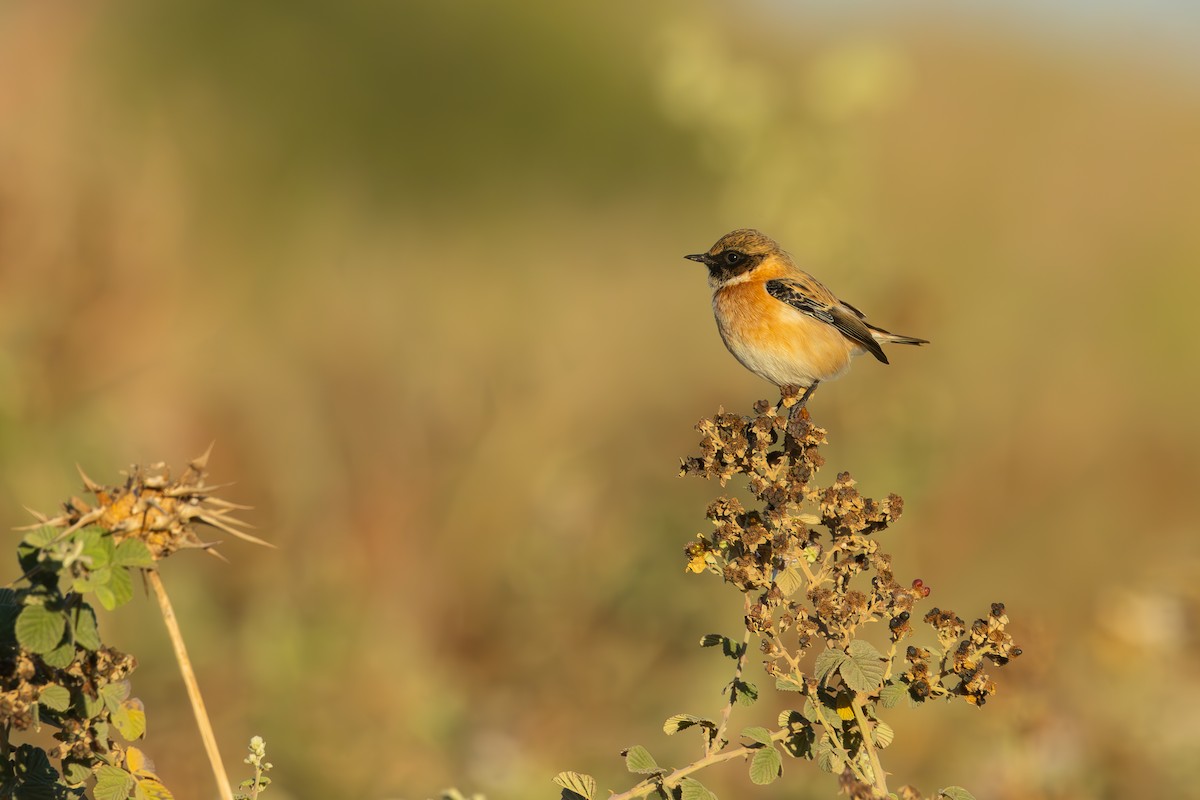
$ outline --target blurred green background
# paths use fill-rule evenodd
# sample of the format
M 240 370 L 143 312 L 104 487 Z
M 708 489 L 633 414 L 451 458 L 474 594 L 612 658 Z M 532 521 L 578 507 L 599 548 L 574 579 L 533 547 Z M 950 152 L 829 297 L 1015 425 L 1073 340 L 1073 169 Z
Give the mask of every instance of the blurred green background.
M 666 762 L 690 761 L 695 742 L 659 732 L 669 714 L 715 712 L 727 664 L 695 646 L 702 633 L 739 626 L 737 593 L 710 577 L 684 576 L 682 552 L 718 487 L 676 477 L 678 459 L 695 448 L 694 422 L 721 406 L 742 412 L 774 390 L 734 363 L 715 334 L 703 271 L 683 259 L 734 227 L 761 227 L 878 324 L 934 342 L 894 352 L 891 368 L 867 361 L 817 395 L 811 411 L 830 430 L 829 470 L 852 469 L 866 494 L 902 493 L 907 512 L 890 539 L 899 577 L 923 578 L 937 603 L 972 619 L 1004 599 L 1026 656 L 998 675 L 1001 693 L 985 709 L 938 707 L 898 715 L 885 766 L 927 790 L 962 783 L 982 798 L 1200 797 L 1190 762 L 1200 730 L 1200 565 L 1195 526 L 1200 276 L 1200 67 L 1177 41 L 1200 23 L 1184 5 L 1153 4 L 1134 22 L 1078 4 L 973 7 L 757 3 L 277 3 L 127 1 L 104 4 L 4 2 L 0 12 L 0 518 L 16 526 L 80 490 L 74 463 L 105 483 L 131 462 L 184 463 L 216 440 L 211 471 L 278 552 L 228 542 L 229 564 L 187 553 L 163 565 L 227 759 L 235 765 L 252 733 L 267 738 L 276 798 L 424 798 L 451 784 L 497 799 L 558 796 L 548 779 L 562 768 L 595 773 L 603 787 L 628 788 L 617 750 L 641 742 Z M 133 684 L 150 713 L 149 753 L 180 800 L 214 796 L 155 603 L 142 599 L 101 621 L 106 637 L 141 660 Z M 835 783 L 809 765 L 788 764 L 784 781 L 760 790 L 732 766 L 704 778 L 722 797 L 831 797 Z M 741 716 L 744 725 L 775 719 L 774 699 Z

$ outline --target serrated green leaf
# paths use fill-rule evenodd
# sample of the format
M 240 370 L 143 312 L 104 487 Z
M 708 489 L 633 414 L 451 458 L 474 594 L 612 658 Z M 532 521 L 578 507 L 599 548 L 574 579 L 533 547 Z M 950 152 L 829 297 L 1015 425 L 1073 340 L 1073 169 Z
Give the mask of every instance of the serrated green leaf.
M 678 784 L 680 791 L 680 800 L 717 800 L 716 796 L 697 780 L 693 778 L 684 778 Z
M 563 771 L 554 777 L 553 782 L 569 792 L 586 800 L 592 800 L 596 790 L 596 781 L 592 776 L 571 771 Z
M 22 800 L 58 800 L 62 797 L 58 781 L 58 773 L 50 763 L 47 753 L 40 748 L 27 744 L 23 744 L 15 750 L 13 759 L 20 782 L 11 788 L 17 790 L 13 797 L 18 797 Z
M 110 611 L 132 599 L 133 595 L 133 585 L 131 573 L 127 567 L 117 567 L 112 569 L 111 578 L 106 586 L 97 587 L 95 591 L 97 599 L 105 609 Z
M 88 604 L 83 604 L 74 609 L 70 617 L 75 643 L 84 648 L 91 651 L 98 650 L 102 645 L 98 630 L 98 625 L 94 610 Z
M 840 650 L 831 648 L 823 651 L 818 655 L 814 663 L 814 675 L 819 682 L 825 682 L 826 678 L 838 669 L 844 662 L 848 660 L 848 656 Z
M 775 688 L 780 691 L 788 691 L 797 692 L 802 691 L 804 687 L 788 677 L 777 677 Z
M 658 765 L 656 761 L 645 747 L 640 745 L 636 745 L 624 751 L 626 766 L 629 772 L 644 774 L 652 772 L 659 769 Z
M 796 593 L 805 583 L 805 579 L 795 568 L 789 567 L 779 572 L 775 578 L 775 584 L 784 596 L 790 596 Z
M 96 770 L 96 783 L 93 789 L 93 797 L 97 800 L 126 800 L 136 785 L 136 780 L 134 776 L 122 769 L 104 764 Z
M 819 720 L 818 711 L 810 696 L 805 701 L 802 714 L 806 719 L 815 720 Z
M 749 775 L 752 782 L 758 785 L 766 785 L 775 781 L 782 774 L 782 760 L 778 751 L 773 747 L 767 747 L 756 752 L 751 761 Z
M 728 641 L 728 638 L 720 634 L 711 633 L 703 636 L 700 642 L 701 647 L 707 648 L 722 645 L 723 643 Z
M 975 800 L 974 795 L 964 788 L 959 786 L 951 786 L 941 789 L 938 793 L 938 797 L 944 797 L 950 800 Z
M 777 721 L 779 728 L 798 728 L 809 724 L 809 721 L 799 712 L 793 709 L 784 709 L 778 716 Z
M 742 730 L 741 735 L 742 736 L 765 746 L 770 746 L 772 743 L 772 734 L 767 728 L 759 726 L 751 726 Z
M 846 761 L 838 750 L 830 741 L 828 735 L 824 735 L 817 744 L 815 752 L 815 760 L 821 770 L 828 773 L 841 774 Z
M 31 548 L 40 549 L 56 539 L 62 531 L 54 526 L 44 525 L 28 532 L 22 539 L 22 544 L 26 545 Z
M 670 717 L 664 722 L 663 729 L 668 736 L 696 725 L 711 726 L 715 725 L 712 721 L 690 714 L 678 714 Z
M 113 563 L 122 566 L 138 568 L 149 568 L 154 566 L 155 561 L 149 548 L 142 540 L 134 538 L 125 538 L 115 549 Z
M 59 646 L 66 628 L 67 618 L 64 612 L 50 609 L 43 605 L 29 605 L 24 608 L 17 617 L 14 628 L 16 637 L 19 644 L 34 653 L 47 653 Z
M 884 708 L 893 708 L 907 701 L 908 706 L 911 707 L 915 705 L 910 693 L 909 688 L 905 683 L 895 682 L 884 686 L 880 693 L 880 702 Z
M 751 706 L 758 698 L 758 690 L 754 684 L 736 678 L 733 685 L 734 701 L 743 706 Z
M 70 706 L 71 702 L 70 691 L 64 686 L 57 684 L 47 684 L 41 688 L 38 697 L 38 704 L 55 712 L 65 712 Z
M 816 738 L 815 731 L 811 725 L 806 724 L 782 742 L 784 751 L 792 757 L 812 759 L 814 755 L 813 750 Z
M 848 658 L 839 665 L 838 669 L 847 687 L 856 692 L 870 693 L 878 689 L 882 682 L 885 672 L 884 657 L 871 643 L 861 640 L 852 640 L 848 648 Z
M 881 749 L 888 747 L 894 741 L 894 730 L 887 722 L 877 721 L 874 723 L 873 739 L 876 745 Z

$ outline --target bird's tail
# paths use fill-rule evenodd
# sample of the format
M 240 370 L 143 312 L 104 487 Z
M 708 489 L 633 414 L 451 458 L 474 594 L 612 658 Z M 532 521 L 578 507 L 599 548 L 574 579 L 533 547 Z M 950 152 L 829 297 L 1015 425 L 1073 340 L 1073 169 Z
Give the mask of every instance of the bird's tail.
M 878 342 L 885 344 L 896 344 L 921 345 L 929 343 L 928 340 L 919 338 L 892 333 L 881 328 L 868 324 L 868 328 L 871 330 L 873 338 Z

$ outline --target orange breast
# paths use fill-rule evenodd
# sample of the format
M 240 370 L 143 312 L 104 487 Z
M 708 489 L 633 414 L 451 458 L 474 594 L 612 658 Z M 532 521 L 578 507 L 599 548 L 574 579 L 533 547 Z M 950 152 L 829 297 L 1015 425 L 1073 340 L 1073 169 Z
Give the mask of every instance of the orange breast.
M 763 282 L 756 281 L 726 286 L 714 293 L 713 306 L 720 333 L 728 349 L 747 369 L 777 385 L 810 386 L 813 382 L 835 379 L 847 370 L 852 356 L 863 350 L 832 326 L 796 310 L 766 293 Z

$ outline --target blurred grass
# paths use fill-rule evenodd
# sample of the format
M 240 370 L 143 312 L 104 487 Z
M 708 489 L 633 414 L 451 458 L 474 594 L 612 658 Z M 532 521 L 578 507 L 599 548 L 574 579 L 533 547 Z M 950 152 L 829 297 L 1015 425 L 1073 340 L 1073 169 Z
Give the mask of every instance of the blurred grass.
M 75 461 L 100 480 L 132 460 L 182 463 L 215 439 L 214 479 L 229 479 L 278 554 L 226 547 L 232 566 L 195 558 L 165 567 L 228 758 L 255 732 L 267 738 L 280 797 L 424 797 L 451 783 L 499 798 L 550 793 L 549 776 L 567 767 L 621 781 L 615 751 L 636 741 L 667 755 L 686 745 L 657 735 L 666 715 L 714 707 L 723 667 L 693 647 L 718 614 L 737 625 L 737 599 L 682 573 L 682 550 L 716 488 L 675 479 L 676 460 L 694 446 L 691 424 L 720 405 L 741 411 L 771 391 L 723 352 L 711 320 L 704 278 L 679 259 L 743 224 L 768 229 L 836 290 L 888 327 L 934 340 L 885 369 L 866 362 L 814 399 L 814 416 L 830 429 L 829 469 L 851 468 L 867 493 L 901 492 L 908 504 L 895 541 L 899 571 L 932 584 L 937 601 L 969 616 L 1004 598 L 1026 653 L 982 715 L 929 710 L 899 726 L 891 767 L 927 786 L 963 783 L 984 797 L 1196 796 L 1179 763 L 1199 728 L 1200 692 L 1184 676 L 1198 658 L 1195 525 L 1197 341 L 1190 324 L 1200 252 L 1200 98 L 1189 81 L 1124 60 L 1057 52 L 958 26 L 804 29 L 722 7 L 426 6 L 123 2 L 103 10 L 16 2 L 0 8 L 0 446 L 3 517 L 22 524 L 24 505 L 48 510 L 76 487 Z M 202 759 L 153 609 L 144 605 L 102 624 L 142 661 L 134 685 L 150 710 L 149 753 L 180 798 L 207 796 Z M 798 766 L 763 798 L 828 789 Z M 745 778 L 730 773 L 711 787 L 741 793 Z

